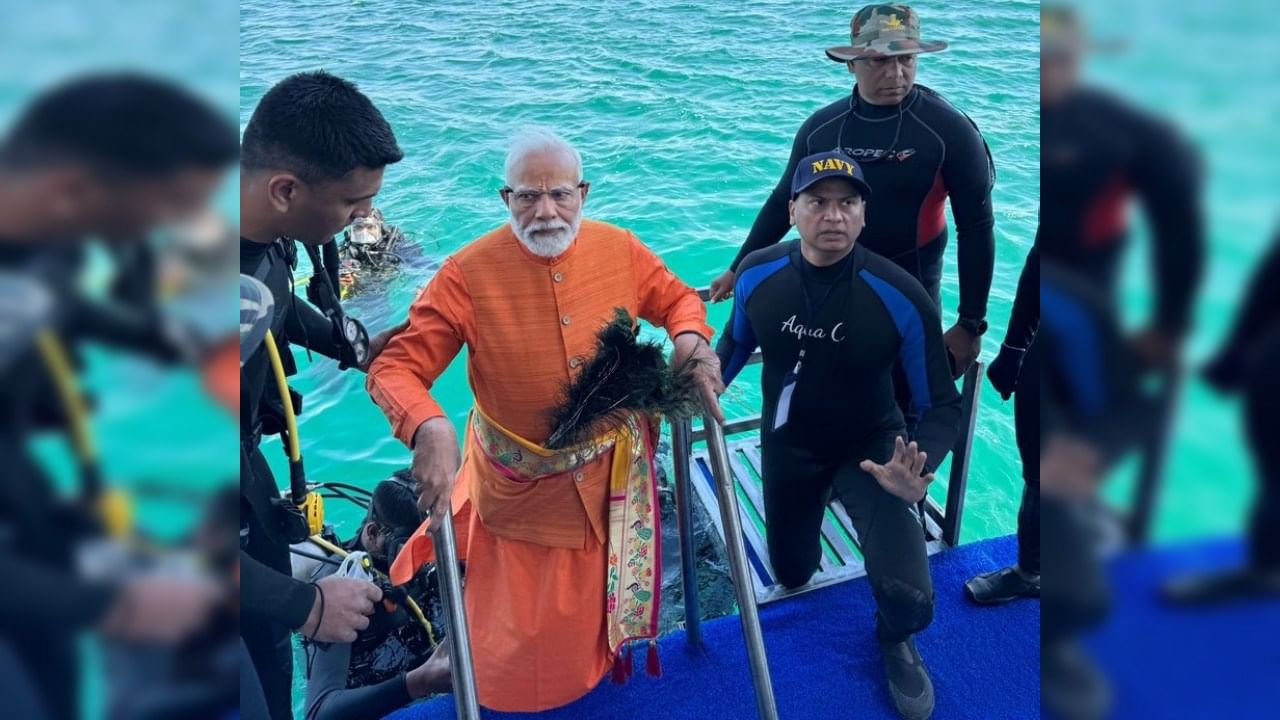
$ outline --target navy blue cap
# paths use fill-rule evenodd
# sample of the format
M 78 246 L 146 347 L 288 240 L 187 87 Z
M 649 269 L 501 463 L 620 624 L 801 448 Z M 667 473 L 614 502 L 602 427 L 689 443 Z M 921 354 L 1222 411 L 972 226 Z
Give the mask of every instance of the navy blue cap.
M 840 177 L 850 181 L 858 188 L 864 200 L 871 196 L 871 189 L 864 176 L 862 169 L 852 158 L 840 151 L 828 151 L 807 156 L 798 163 L 792 180 L 791 199 L 818 181 L 831 177 Z

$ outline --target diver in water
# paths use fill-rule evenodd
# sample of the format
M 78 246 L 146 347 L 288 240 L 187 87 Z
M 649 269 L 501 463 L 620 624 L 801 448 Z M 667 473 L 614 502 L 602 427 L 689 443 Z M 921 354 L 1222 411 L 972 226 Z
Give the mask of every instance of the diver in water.
M 450 689 L 450 677 L 441 627 L 434 621 L 442 616 L 432 565 L 407 585 L 393 589 L 382 583 L 392 606 L 383 603 L 354 643 L 322 643 L 304 640 L 308 678 L 305 718 L 309 720 L 336 720 L 382 716 L 425 696 Z M 421 522 L 414 482 L 407 468 L 378 484 L 368 502 L 368 513 L 354 537 L 342 544 L 327 527 L 324 547 L 309 542 L 293 546 L 294 577 L 311 583 L 333 574 L 346 574 L 364 579 L 384 579 L 391 560 Z
M 386 223 L 380 210 L 373 208 L 367 217 L 356 219 L 348 230 L 344 231 L 343 238 L 338 247 L 339 267 L 339 282 L 343 298 L 356 291 L 371 275 L 388 271 L 398 267 L 402 259 L 396 250 L 405 236 L 399 227 Z

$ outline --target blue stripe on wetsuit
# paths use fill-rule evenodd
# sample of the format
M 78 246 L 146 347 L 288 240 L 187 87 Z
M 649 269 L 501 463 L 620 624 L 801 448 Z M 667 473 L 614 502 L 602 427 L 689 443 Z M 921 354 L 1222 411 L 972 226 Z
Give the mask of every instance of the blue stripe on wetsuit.
M 1043 279 L 1040 288 L 1040 304 L 1043 323 L 1062 339 L 1054 345 L 1062 356 L 1059 368 L 1071 390 L 1083 419 L 1098 417 L 1106 407 L 1105 376 L 1097 323 L 1079 303 Z
M 751 354 L 759 345 L 746 310 L 749 297 L 766 279 L 788 265 L 790 261 L 789 254 L 763 264 L 754 266 L 740 273 L 735 284 L 733 318 L 731 336 L 734 343 L 734 351 L 722 371 L 722 380 L 727 385 L 732 381 L 745 365 Z
M 918 415 L 933 405 L 926 366 L 926 357 L 923 321 L 917 308 L 902 292 L 885 280 L 864 269 L 858 273 L 880 298 L 890 313 L 901 338 L 899 357 L 905 371 L 912 396 L 915 413 Z

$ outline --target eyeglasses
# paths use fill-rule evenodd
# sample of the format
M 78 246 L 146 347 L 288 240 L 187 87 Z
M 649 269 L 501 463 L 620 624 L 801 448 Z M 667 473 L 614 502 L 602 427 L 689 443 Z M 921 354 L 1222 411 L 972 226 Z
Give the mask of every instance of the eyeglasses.
M 500 192 L 505 202 L 512 203 L 519 209 L 526 210 L 535 206 L 544 195 L 550 196 L 554 203 L 561 208 L 571 208 L 577 199 L 581 197 L 579 191 L 588 187 L 589 183 L 584 181 L 571 188 L 560 187 L 547 191 L 522 190 L 517 191 L 508 186 L 501 187 Z

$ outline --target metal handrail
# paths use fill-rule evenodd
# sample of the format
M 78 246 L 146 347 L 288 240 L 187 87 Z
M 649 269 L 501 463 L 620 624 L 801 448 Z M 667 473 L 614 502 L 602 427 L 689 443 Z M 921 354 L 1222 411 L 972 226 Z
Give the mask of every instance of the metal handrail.
M 757 608 L 751 572 L 742 538 L 741 524 L 733 478 L 728 461 L 728 450 L 723 430 L 713 418 L 704 415 L 704 426 L 708 431 L 708 445 L 711 457 L 711 466 L 717 489 L 731 571 L 736 593 L 756 698 L 758 714 L 762 720 L 774 720 L 778 717 Z
M 702 644 L 699 595 L 695 567 L 694 527 L 692 503 L 692 493 L 689 461 L 679 461 L 681 452 L 677 451 L 674 473 L 676 514 L 681 564 L 686 636 L 689 644 L 699 648 Z M 672 421 L 672 448 L 687 448 L 690 444 L 690 422 L 686 419 Z
M 1141 546 L 1148 543 L 1160 487 L 1176 421 L 1176 409 L 1180 401 L 1184 382 L 1184 371 L 1180 368 L 1174 368 L 1168 372 L 1160 389 L 1155 412 L 1158 424 L 1141 448 L 1141 461 L 1135 486 L 1132 507 L 1128 515 L 1125 533 L 1128 543 L 1135 546 Z
M 961 394 L 961 416 L 963 424 L 955 447 L 953 447 L 947 492 L 946 506 L 939 521 L 942 539 L 946 544 L 953 547 L 959 544 L 960 531 L 963 514 L 973 439 L 975 434 L 976 421 L 983 375 L 983 363 L 976 361 L 965 371 Z
M 452 512 L 450 508 L 432 532 L 437 554 L 437 559 L 444 609 L 449 624 L 450 660 L 451 679 L 455 701 L 456 717 L 460 720 L 479 720 L 480 716 L 471 646 L 462 592 L 462 585 L 459 571 L 455 534 L 452 522 Z

